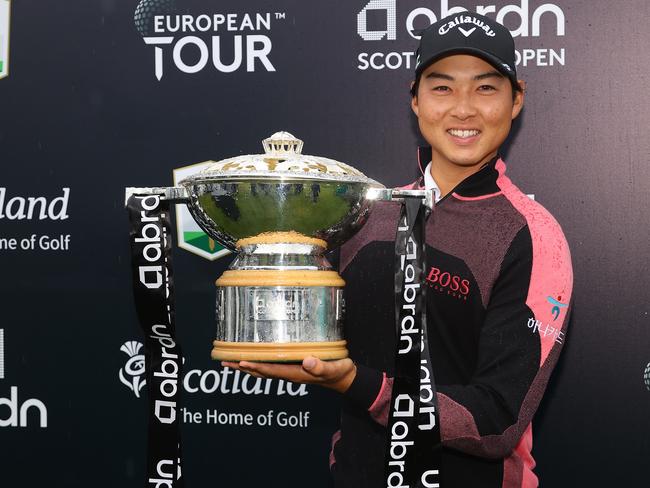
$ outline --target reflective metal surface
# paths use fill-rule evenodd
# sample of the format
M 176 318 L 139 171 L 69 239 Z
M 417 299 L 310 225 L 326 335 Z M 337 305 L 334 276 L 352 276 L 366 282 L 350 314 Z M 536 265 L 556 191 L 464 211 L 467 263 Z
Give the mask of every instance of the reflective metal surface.
M 234 251 L 238 240 L 256 237 L 239 250 L 229 270 L 239 271 L 240 275 L 259 276 L 259 272 L 295 276 L 295 272 L 314 276 L 319 272 L 332 270 L 323 254 L 326 250 L 315 243 L 313 238 L 325 241 L 329 250 L 336 248 L 354 235 L 365 224 L 374 201 L 413 197 L 424 198 L 431 207 L 434 201 L 431 191 L 388 189 L 347 164 L 326 158 L 301 154 L 303 142 L 286 132 L 278 132 L 263 141 L 265 153 L 232 157 L 210 164 L 208 168 L 181 181 L 178 187 L 164 188 L 128 188 L 126 194 L 154 194 L 166 199 L 186 204 L 194 219 L 210 237 Z M 342 341 L 343 291 L 340 278 L 337 286 L 320 286 L 333 281 L 299 282 L 267 281 L 268 286 L 259 286 L 259 277 L 231 286 L 217 286 L 217 341 L 224 343 L 330 343 Z M 289 239 L 298 234 L 297 242 L 285 242 L 259 237 L 267 233 L 275 233 L 278 239 Z M 343 355 L 348 352 L 341 346 Z M 316 286 L 301 286 L 308 283 Z
M 277 132 L 268 138 L 263 140 L 264 154 L 253 154 L 230 157 L 210 164 L 207 168 L 181 182 L 184 185 L 220 181 L 227 179 L 254 178 L 266 178 L 270 175 L 281 178 L 321 181 L 319 180 L 363 183 L 380 187 L 383 186 L 371 179 L 350 165 L 325 157 L 302 154 L 303 141 L 286 132 Z
M 246 270 L 328 270 L 332 267 L 323 255 L 323 249 L 318 246 L 290 243 L 282 244 L 259 244 L 243 247 L 229 269 Z
M 344 310 L 343 289 L 334 287 L 263 287 L 242 286 L 238 287 L 217 287 L 217 340 L 229 342 L 280 343 L 303 342 L 330 342 L 343 340 L 342 319 Z
M 188 207 L 195 220 L 209 236 L 234 250 L 236 240 L 268 232 L 294 231 L 309 237 L 316 237 L 326 241 L 330 249 L 339 246 L 357 232 L 366 221 L 373 201 L 366 198 L 367 183 L 290 180 L 277 179 L 270 174 L 266 179 L 234 180 L 200 184 L 191 184 L 186 187 L 190 199 Z

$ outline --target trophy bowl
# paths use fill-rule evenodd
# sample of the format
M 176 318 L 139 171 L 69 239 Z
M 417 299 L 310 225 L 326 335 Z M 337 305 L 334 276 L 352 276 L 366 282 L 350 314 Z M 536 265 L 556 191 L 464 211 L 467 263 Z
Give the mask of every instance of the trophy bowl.
M 325 360 L 348 357 L 342 329 L 344 308 L 343 281 L 324 256 L 325 252 L 339 246 L 355 234 L 365 223 L 374 201 L 369 194 L 385 188 L 349 165 L 331 159 L 301 154 L 303 142 L 286 132 L 278 132 L 263 141 L 265 154 L 238 156 L 215 162 L 202 171 L 180 182 L 186 196 L 189 211 L 202 229 L 212 238 L 238 253 L 231 265 L 217 281 L 217 332 L 211 357 L 218 360 L 300 361 L 309 354 Z
M 238 241 L 263 234 L 278 232 L 291 232 L 325 241 L 330 249 L 336 248 L 356 233 L 365 221 L 372 202 L 364 197 L 371 184 L 367 182 L 333 179 L 300 178 L 293 175 L 280 176 L 270 173 L 266 175 L 212 175 L 210 179 L 195 181 L 182 180 L 180 184 L 186 188 L 190 197 L 189 210 L 193 217 L 208 235 L 232 250 L 236 250 Z

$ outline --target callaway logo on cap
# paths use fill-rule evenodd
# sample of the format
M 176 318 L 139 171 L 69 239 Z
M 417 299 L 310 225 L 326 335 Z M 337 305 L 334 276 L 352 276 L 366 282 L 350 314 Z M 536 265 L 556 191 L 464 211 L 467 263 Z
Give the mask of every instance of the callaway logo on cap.
M 508 29 L 494 20 L 482 15 L 470 13 L 445 18 L 433 24 L 422 32 L 420 44 L 416 53 L 416 62 L 415 78 L 417 79 L 426 68 L 434 62 L 443 57 L 455 54 L 470 54 L 482 58 L 506 76 L 516 85 L 517 79 L 515 64 L 515 50 L 514 41 Z
M 441 35 L 445 35 L 452 29 L 456 27 L 465 37 L 469 37 L 472 33 L 476 31 L 477 27 L 482 29 L 488 37 L 495 37 L 496 33 L 490 27 L 490 26 L 477 17 L 468 15 L 466 16 L 457 16 L 451 21 L 446 23 L 439 28 L 438 33 Z M 463 24 L 474 24 L 474 27 L 470 26 L 471 28 L 466 29 L 460 25 Z

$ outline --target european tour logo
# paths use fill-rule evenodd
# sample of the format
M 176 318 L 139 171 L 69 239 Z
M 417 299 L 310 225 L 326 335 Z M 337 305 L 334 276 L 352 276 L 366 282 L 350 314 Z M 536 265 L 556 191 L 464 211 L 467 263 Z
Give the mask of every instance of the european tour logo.
M 166 70 L 172 70 L 191 75 L 201 72 L 205 69 L 225 73 L 240 71 L 252 72 L 259 71 L 275 72 L 276 68 L 272 61 L 272 30 L 279 23 L 283 23 L 287 18 L 286 11 L 209 13 L 177 13 L 182 11 L 173 0 L 141 0 L 136 8 L 134 15 L 134 23 L 145 44 L 153 47 L 154 69 L 156 80 L 161 81 Z

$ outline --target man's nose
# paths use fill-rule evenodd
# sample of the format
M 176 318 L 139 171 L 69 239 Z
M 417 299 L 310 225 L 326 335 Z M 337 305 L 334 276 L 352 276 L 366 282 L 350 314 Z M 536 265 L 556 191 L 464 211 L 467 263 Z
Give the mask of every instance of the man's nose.
M 477 111 L 474 101 L 473 97 L 468 93 L 458 93 L 456 97 L 455 103 L 451 113 L 453 116 L 461 120 L 465 120 L 475 115 Z

